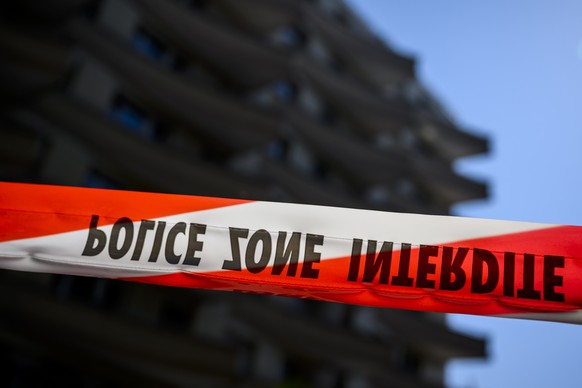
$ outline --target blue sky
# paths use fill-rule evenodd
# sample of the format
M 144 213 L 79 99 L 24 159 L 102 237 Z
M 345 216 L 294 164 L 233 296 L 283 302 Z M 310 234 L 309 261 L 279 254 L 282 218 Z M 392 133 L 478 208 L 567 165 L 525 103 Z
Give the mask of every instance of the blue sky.
M 460 160 L 455 167 L 460 172 L 489 182 L 491 195 L 489 200 L 459 205 L 454 210 L 457 215 L 561 224 L 582 225 L 582 179 L 580 171 L 582 164 L 582 0 L 473 0 L 347 0 L 381 37 L 398 50 L 416 57 L 418 77 L 447 107 L 464 128 L 490 137 L 492 150 L 488 155 Z M 581 387 L 579 354 L 582 347 L 582 326 L 508 319 L 451 315 L 448 322 L 457 329 L 488 337 L 490 358 L 486 361 L 454 361 L 447 370 L 447 381 L 450 387 Z

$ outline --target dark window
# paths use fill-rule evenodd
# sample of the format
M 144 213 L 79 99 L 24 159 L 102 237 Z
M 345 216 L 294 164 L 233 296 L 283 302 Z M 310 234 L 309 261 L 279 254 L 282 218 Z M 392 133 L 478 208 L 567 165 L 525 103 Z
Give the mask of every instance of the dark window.
M 110 111 L 110 115 L 113 119 L 121 124 L 131 132 L 148 138 L 154 138 L 154 129 L 151 120 L 147 119 L 145 112 L 140 109 L 125 98 L 119 95 L 114 101 Z
M 147 57 L 155 61 L 168 66 L 173 67 L 175 59 L 175 54 L 157 38 L 141 27 L 140 27 L 134 35 L 132 39 L 132 44 L 135 49 Z
M 267 148 L 267 154 L 269 158 L 277 160 L 284 160 L 288 154 L 289 145 L 288 141 L 284 139 L 281 139 L 276 141 L 269 144 Z
M 291 101 L 295 99 L 297 92 L 297 87 L 292 83 L 283 81 L 279 81 L 275 83 L 274 88 L 276 96 L 284 100 Z
M 294 26 L 287 26 L 280 29 L 274 33 L 273 38 L 273 42 L 286 46 L 291 46 L 296 47 L 303 46 L 306 42 L 306 37 L 305 33 L 298 28 Z

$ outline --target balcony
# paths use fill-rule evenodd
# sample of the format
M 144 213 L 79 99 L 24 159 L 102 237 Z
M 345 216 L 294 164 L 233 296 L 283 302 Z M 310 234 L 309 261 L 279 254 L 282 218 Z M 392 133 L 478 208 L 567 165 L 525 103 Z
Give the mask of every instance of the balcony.
M 140 102 L 152 112 L 161 115 L 169 120 L 213 141 L 232 149 L 264 147 L 275 138 L 276 117 L 237 100 L 215 90 L 201 88 L 160 65 L 145 59 L 113 34 L 83 22 L 73 22 L 69 28 L 70 35 L 75 39 L 93 55 L 105 64 L 117 77 L 124 91 L 136 101 Z
M 287 53 L 263 44 L 259 41 L 251 38 L 230 26 L 220 24 L 201 13 L 172 1 L 161 1 L 144 0 L 133 2 L 144 19 L 145 24 L 172 46 L 187 56 L 195 60 L 201 59 L 215 67 L 232 82 L 246 88 L 254 88 L 287 77 Z
M 237 178 L 220 168 L 204 162 L 185 158 L 129 132 L 120 125 L 107 119 L 98 111 L 82 103 L 57 94 L 42 98 L 35 107 L 36 111 L 79 141 L 94 157 L 97 169 L 120 181 L 125 182 L 135 189 L 200 195 L 255 198 L 265 195 L 254 185 Z

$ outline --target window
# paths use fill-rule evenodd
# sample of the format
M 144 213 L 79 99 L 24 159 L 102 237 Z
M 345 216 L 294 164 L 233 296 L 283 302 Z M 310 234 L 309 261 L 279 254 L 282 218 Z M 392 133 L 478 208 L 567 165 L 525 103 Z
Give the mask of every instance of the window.
M 288 153 L 289 147 L 289 142 L 283 138 L 278 140 L 271 143 L 267 146 L 267 154 L 269 158 L 276 160 L 285 160 Z
M 295 47 L 299 47 L 304 45 L 306 41 L 306 36 L 301 30 L 294 26 L 286 26 L 277 30 L 272 34 L 270 39 L 273 43 L 277 45 Z
M 168 66 L 173 67 L 176 57 L 174 53 L 158 39 L 141 27 L 140 27 L 132 38 L 132 44 L 135 49 L 147 57 L 155 61 Z
M 253 91 L 249 94 L 248 98 L 252 101 L 260 105 L 272 105 L 281 101 L 290 102 L 294 100 L 296 95 L 296 88 L 294 84 L 286 81 L 278 81 Z
M 110 110 L 110 116 L 116 121 L 133 133 L 149 139 L 156 139 L 157 132 L 153 120 L 149 119 L 144 111 L 138 107 L 126 98 L 122 96 L 117 96 L 114 101 Z
M 296 96 L 297 90 L 296 86 L 292 83 L 283 81 L 279 81 L 274 84 L 274 88 L 276 96 L 283 100 L 290 101 L 294 100 L 295 96 Z

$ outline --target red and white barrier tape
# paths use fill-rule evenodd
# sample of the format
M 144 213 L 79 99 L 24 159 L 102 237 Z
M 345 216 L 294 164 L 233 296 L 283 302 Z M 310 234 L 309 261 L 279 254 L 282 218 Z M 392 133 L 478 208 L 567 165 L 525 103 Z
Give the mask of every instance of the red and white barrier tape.
M 0 267 L 14 270 L 94 276 L 175 286 L 283 295 L 371 306 L 482 315 L 499 315 L 582 323 L 582 227 L 453 217 L 394 213 L 305 205 L 109 190 L 8 183 L 0 183 Z

